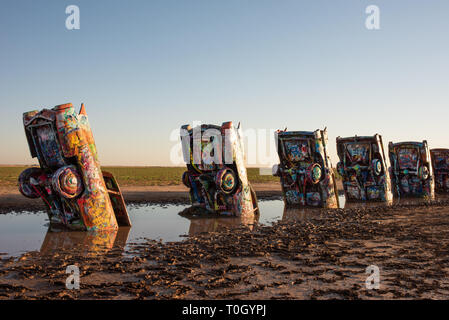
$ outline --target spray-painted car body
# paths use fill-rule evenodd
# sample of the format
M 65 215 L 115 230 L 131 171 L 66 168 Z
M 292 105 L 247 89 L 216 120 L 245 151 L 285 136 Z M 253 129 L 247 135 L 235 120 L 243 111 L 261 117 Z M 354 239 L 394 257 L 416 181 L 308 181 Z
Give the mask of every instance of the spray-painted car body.
M 394 195 L 399 198 L 404 197 L 416 197 L 433 198 L 434 194 L 435 184 L 431 162 L 431 157 L 427 142 L 425 140 L 422 142 L 409 142 L 389 143 L 389 153 L 391 168 L 391 176 Z
M 50 224 L 57 226 L 61 225 L 76 230 L 92 230 L 96 231 L 117 229 L 119 225 L 129 226 L 130 222 L 120 189 L 114 177 L 110 173 L 102 172 L 98 160 L 96 148 L 83 104 L 78 115 L 71 103 L 57 106 L 52 109 L 46 109 L 24 113 L 23 120 L 26 135 L 32 157 L 37 157 L 41 168 L 33 167 L 22 172 L 19 178 L 19 189 L 24 196 L 31 198 L 42 198 L 48 209 Z
M 438 149 L 430 149 L 432 163 L 432 167 L 434 175 L 435 181 L 435 191 L 439 193 L 449 193 L 449 149 L 438 148 Z
M 340 161 L 337 165 L 337 170 L 342 178 L 346 202 L 369 201 L 383 201 L 392 202 L 391 184 L 389 172 L 387 168 L 386 159 L 381 136 L 378 133 L 373 136 L 349 137 L 343 138 L 337 137 L 336 141 L 337 145 L 337 153 Z
M 277 143 L 277 150 L 281 164 L 273 166 L 273 175 L 280 177 L 284 201 L 286 205 L 300 206 L 308 206 L 330 208 L 338 208 L 339 204 L 335 178 L 328 152 L 327 147 L 328 138 L 326 129 L 312 132 L 300 131 L 279 131 L 275 132 L 275 139 Z
M 189 188 L 189 194 L 192 205 L 206 210 L 206 212 L 227 215 L 239 216 L 251 213 L 258 213 L 257 200 L 255 193 L 248 180 L 246 168 L 244 162 L 244 149 L 240 129 L 235 127 L 231 122 L 225 122 L 220 126 L 204 124 L 193 128 L 188 124 L 181 127 L 181 134 L 183 157 L 188 169 L 183 175 L 182 180 L 185 186 Z

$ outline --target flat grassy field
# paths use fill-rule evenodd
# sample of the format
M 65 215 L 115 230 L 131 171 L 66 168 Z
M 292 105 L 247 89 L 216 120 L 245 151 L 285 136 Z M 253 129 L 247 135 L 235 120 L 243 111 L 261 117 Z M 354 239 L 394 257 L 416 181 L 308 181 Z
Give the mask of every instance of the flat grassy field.
M 183 167 L 106 167 L 106 166 L 101 169 L 113 173 L 121 186 L 140 186 L 159 185 L 163 186 L 170 185 L 177 185 L 182 184 L 181 179 L 182 174 L 186 169 Z M 22 166 L 0 166 L 0 186 L 16 186 L 19 174 L 28 167 Z M 248 177 L 251 182 L 256 183 L 279 182 L 279 178 L 274 177 L 270 175 L 259 175 L 259 168 L 248 168 Z
M 16 186 L 18 177 L 23 170 L 27 168 L 28 167 L 22 166 L 0 166 L 0 186 Z

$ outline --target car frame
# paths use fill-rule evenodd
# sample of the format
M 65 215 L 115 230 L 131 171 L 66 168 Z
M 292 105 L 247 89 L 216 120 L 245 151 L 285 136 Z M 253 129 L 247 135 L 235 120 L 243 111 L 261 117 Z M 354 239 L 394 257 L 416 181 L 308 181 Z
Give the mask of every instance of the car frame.
M 398 198 L 409 197 L 420 197 L 433 199 L 435 192 L 435 182 L 434 178 L 430 152 L 427 141 L 423 140 L 422 142 L 411 141 L 399 142 L 395 143 L 389 142 L 389 155 L 391 167 L 391 176 L 394 195 Z
M 435 181 L 435 192 L 440 193 L 449 193 L 449 149 L 443 148 L 435 148 L 430 150 L 432 163 L 432 167 L 434 175 Z
M 244 151 L 240 125 L 236 128 L 232 122 L 224 122 L 221 126 L 206 124 L 199 125 L 193 128 L 189 125 L 182 125 L 181 130 L 181 136 L 183 156 L 187 168 L 182 177 L 182 182 L 189 190 L 190 201 L 193 207 L 202 209 L 201 211 L 208 213 L 216 213 L 223 215 L 239 216 L 258 212 L 257 197 L 247 178 L 247 172 L 244 161 Z
M 98 159 L 96 147 L 83 103 L 78 114 L 72 104 L 68 103 L 51 108 L 23 113 L 23 122 L 26 136 L 32 157 L 38 159 L 40 167 L 29 167 L 19 175 L 19 190 L 27 198 L 41 198 L 46 206 L 51 226 L 56 227 L 60 226 L 76 230 L 98 231 L 115 230 L 120 226 L 131 226 L 125 203 L 117 181 L 111 173 L 102 172 Z
M 342 179 L 346 202 L 373 201 L 382 201 L 391 202 L 392 198 L 391 183 L 388 169 L 381 134 L 370 136 L 336 137 L 337 152 L 339 159 L 337 166 L 337 170 Z
M 339 204 L 338 193 L 335 176 L 327 148 L 328 142 L 326 127 L 324 130 L 306 131 L 297 131 L 277 130 L 275 133 L 275 139 L 280 163 L 273 166 L 273 175 L 280 177 L 280 180 L 284 202 L 286 206 L 295 206 L 304 207 L 306 206 L 328 208 L 338 208 Z

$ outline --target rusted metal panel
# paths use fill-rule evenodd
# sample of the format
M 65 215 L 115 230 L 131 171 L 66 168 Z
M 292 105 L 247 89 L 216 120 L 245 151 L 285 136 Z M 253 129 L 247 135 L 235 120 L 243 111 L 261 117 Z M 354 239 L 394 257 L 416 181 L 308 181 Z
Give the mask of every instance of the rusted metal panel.
M 104 171 L 102 173 L 108 193 L 110 198 L 117 222 L 118 222 L 119 226 L 131 226 L 131 223 L 124 200 L 123 196 L 120 189 L 119 185 L 112 173 Z
M 304 131 L 285 131 L 278 130 L 275 134 L 275 139 L 277 143 L 277 150 L 281 164 L 273 166 L 273 174 L 280 177 L 284 201 L 287 206 L 297 206 L 301 207 L 306 206 L 330 208 L 338 208 L 338 195 L 336 187 L 335 175 L 333 171 L 327 148 L 327 131 L 325 129 L 312 132 Z
M 183 174 L 182 181 L 189 189 L 190 199 L 193 207 L 202 208 L 206 212 L 227 215 L 240 216 L 253 213 L 258 211 L 257 200 L 247 177 L 247 173 L 244 161 L 244 153 L 242 139 L 239 128 L 234 127 L 233 122 L 225 122 L 220 126 L 204 124 L 193 128 L 189 125 L 181 126 L 181 136 L 184 160 L 188 170 Z
M 358 136 L 342 138 L 338 136 L 336 140 L 337 146 L 337 152 L 340 161 L 337 165 L 337 170 L 342 178 L 346 202 L 357 201 L 382 201 L 391 202 L 392 198 L 390 174 L 387 166 L 386 159 L 381 136 L 378 133 L 373 136 Z
M 72 229 L 93 231 L 108 230 L 116 230 L 118 226 L 113 204 L 111 202 L 110 192 L 105 183 L 98 159 L 96 148 L 85 109 L 83 105 L 78 115 L 71 103 L 57 106 L 50 110 L 46 109 L 25 113 L 23 119 L 26 134 L 32 156 L 39 159 L 40 168 L 30 168 L 21 173 L 19 180 L 19 188 L 23 195 L 32 198 L 41 197 L 48 208 L 49 217 L 51 225 L 63 225 Z M 120 209 L 120 216 L 126 216 L 128 219 L 120 219 L 125 225 L 129 225 L 129 218 L 118 185 L 115 191 L 120 197 L 121 203 L 115 206 Z M 116 183 L 114 177 L 110 178 Z
M 430 199 L 434 199 L 435 189 L 435 182 L 430 152 L 427 141 L 419 142 L 409 142 L 389 143 L 389 153 L 391 168 L 391 173 L 394 195 L 399 198 L 404 197 L 421 197 Z

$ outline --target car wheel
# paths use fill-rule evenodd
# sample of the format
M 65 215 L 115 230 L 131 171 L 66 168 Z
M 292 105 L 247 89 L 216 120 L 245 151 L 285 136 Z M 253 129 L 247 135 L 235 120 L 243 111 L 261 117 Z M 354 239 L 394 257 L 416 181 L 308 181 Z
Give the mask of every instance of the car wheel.
M 233 170 L 229 168 L 224 168 L 217 173 L 216 178 L 216 185 L 218 189 L 227 194 L 230 194 L 235 191 L 236 188 L 238 184 L 238 180 L 237 176 Z
M 428 170 L 427 166 L 421 166 L 418 170 L 418 177 L 423 180 L 427 180 L 429 178 L 430 174 L 429 169 Z
M 377 176 L 381 175 L 382 171 L 382 164 L 380 160 L 379 159 L 376 159 L 372 160 L 372 168 L 375 175 Z
M 37 179 L 41 174 L 42 176 L 43 172 L 40 168 L 38 168 L 32 167 L 34 168 L 29 168 L 23 171 L 19 176 L 18 180 L 19 190 L 21 194 L 28 198 L 39 198 L 40 196 L 38 192 L 35 189 L 32 179 Z
M 52 185 L 54 190 L 61 196 L 68 199 L 76 197 L 81 194 L 83 188 L 82 179 L 75 166 L 66 166 L 58 169 L 54 174 L 52 178 Z
M 191 184 L 190 177 L 190 173 L 187 171 L 185 171 L 182 176 L 182 181 L 185 186 L 190 189 L 192 187 Z
M 321 166 L 319 164 L 315 163 L 315 164 L 310 165 L 307 169 L 306 173 L 309 180 L 312 184 L 317 184 L 322 178 L 323 174 Z

